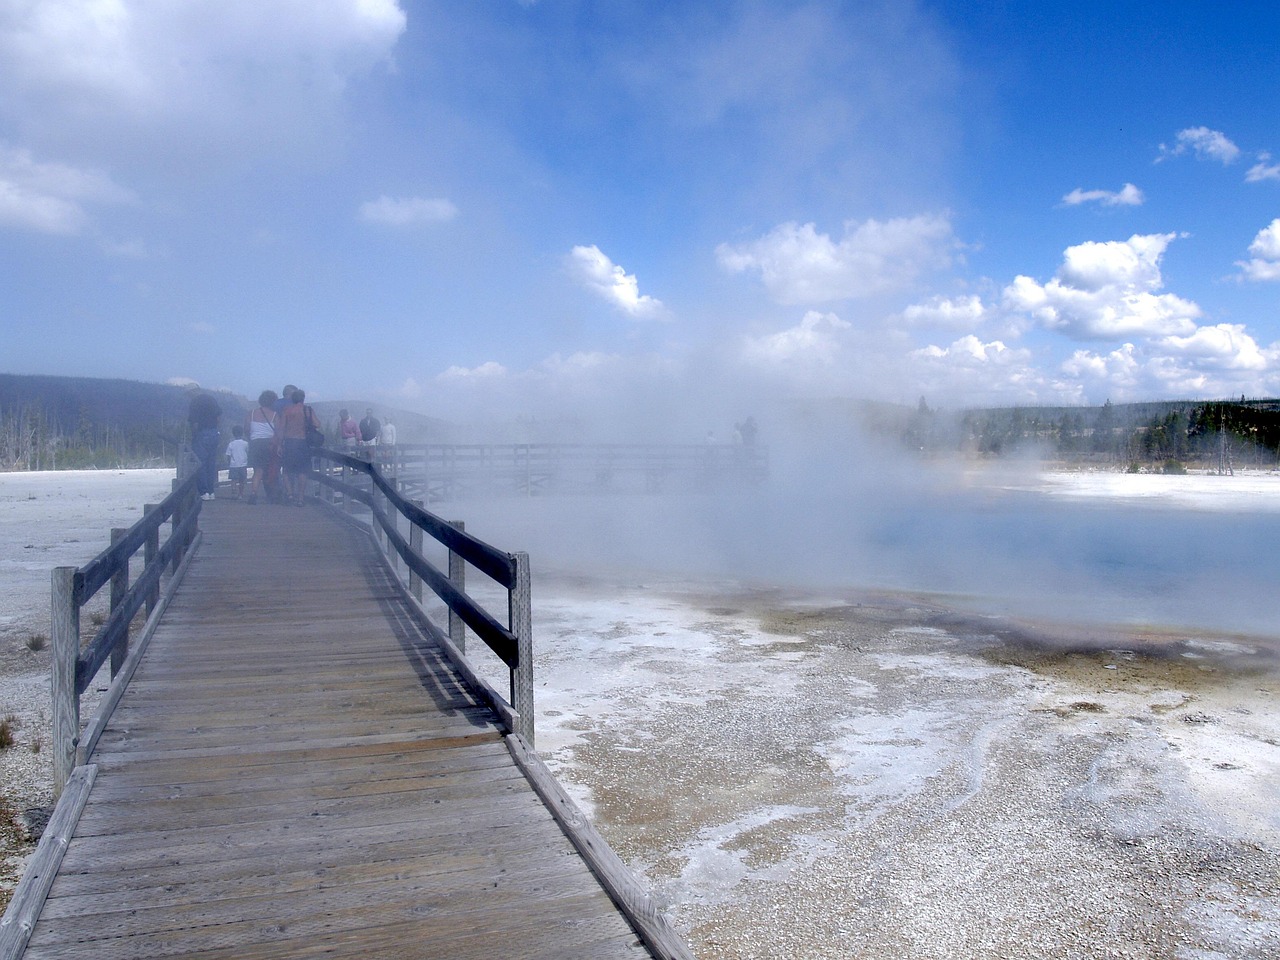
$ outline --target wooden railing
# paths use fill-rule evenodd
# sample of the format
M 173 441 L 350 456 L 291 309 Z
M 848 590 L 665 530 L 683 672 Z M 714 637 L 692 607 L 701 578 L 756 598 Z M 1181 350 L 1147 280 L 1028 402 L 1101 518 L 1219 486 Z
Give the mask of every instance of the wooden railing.
M 158 505 L 145 505 L 143 518 L 129 528 L 112 529 L 112 545 L 83 567 L 56 567 L 52 572 L 51 631 L 52 673 L 52 730 L 55 793 L 60 794 L 76 766 L 90 754 L 100 731 L 94 724 L 82 734 L 80 723 L 80 698 L 109 657 L 113 679 L 124 667 L 129 651 L 130 627 L 140 610 L 144 610 L 150 622 L 160 602 L 162 576 L 166 568 L 176 573 L 197 536 L 201 503 L 194 474 L 183 480 L 173 480 L 173 492 Z M 110 584 L 110 612 L 93 637 L 81 647 L 81 610 L 106 584 Z M 130 560 L 142 549 L 144 565 L 136 579 L 130 584 Z M 160 543 L 161 527 L 170 523 L 169 537 Z
M 527 552 L 506 553 L 467 533 L 462 523 L 443 520 L 400 494 L 394 478 L 387 478 L 377 463 L 327 449 L 312 451 L 320 467 L 311 474 L 321 483 L 329 503 L 349 514 L 357 503 L 370 509 L 370 530 L 389 557 L 393 570 L 398 570 L 397 560 L 402 560 L 408 572 L 408 590 L 420 606 L 423 597 L 422 584 L 426 584 L 449 611 L 447 635 L 432 623 L 430 627 L 472 686 L 484 692 L 492 689 L 475 672 L 465 655 L 465 627 L 469 627 L 509 669 L 510 693 L 505 701 L 495 695 L 491 705 L 531 747 L 534 741 L 533 672 L 530 573 Z M 507 624 L 503 624 L 465 592 L 466 567 L 469 563 L 507 591 Z M 421 554 L 424 533 L 449 550 L 448 574 L 443 573 Z M 400 533 L 398 517 L 408 522 L 408 540 Z

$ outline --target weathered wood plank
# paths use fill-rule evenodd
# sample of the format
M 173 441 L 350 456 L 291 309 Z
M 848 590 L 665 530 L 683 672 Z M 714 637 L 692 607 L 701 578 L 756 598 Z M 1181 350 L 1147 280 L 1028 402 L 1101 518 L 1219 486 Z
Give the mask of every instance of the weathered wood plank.
M 502 741 L 510 726 L 456 669 L 437 636 L 382 564 L 369 540 L 315 511 L 264 510 L 219 503 L 205 509 L 204 541 L 96 745 L 97 779 L 32 932 L 26 957 L 160 958 L 443 957 L 613 958 L 648 955 L 635 931 L 598 882 Z M 270 575 L 259 577 L 253 544 L 271 543 Z

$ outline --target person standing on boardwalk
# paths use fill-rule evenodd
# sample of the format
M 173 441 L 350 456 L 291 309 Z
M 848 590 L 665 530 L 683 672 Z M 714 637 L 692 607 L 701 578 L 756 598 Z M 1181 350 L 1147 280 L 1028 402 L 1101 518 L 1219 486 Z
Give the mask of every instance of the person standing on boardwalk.
M 237 499 L 243 499 L 247 475 L 249 445 L 243 434 L 243 428 L 237 425 L 232 428 L 233 439 L 228 445 L 226 451 L 228 462 L 229 479 L 235 490 Z
M 191 399 L 188 412 L 192 441 L 192 451 L 199 462 L 197 473 L 197 490 L 203 500 L 213 500 L 218 482 L 218 455 L 219 437 L 218 424 L 222 411 L 215 399 L 210 394 L 199 392 Z
M 380 461 L 394 470 L 395 460 L 396 429 L 389 416 L 382 424 L 378 437 L 378 452 Z
M 305 391 L 296 388 L 292 394 L 291 403 L 282 410 L 277 421 L 277 430 L 281 443 L 281 459 L 283 471 L 283 485 L 285 496 L 299 506 L 303 506 L 306 487 L 306 476 L 311 468 L 311 451 L 306 439 L 308 424 L 318 430 L 322 428 L 313 410 L 304 403 Z
M 268 499 L 274 502 L 287 503 L 287 493 L 283 488 L 281 480 L 282 455 L 283 447 L 279 433 L 280 417 L 284 409 L 291 404 L 290 398 L 297 387 L 291 384 L 286 384 L 283 389 L 281 395 L 275 400 L 274 405 L 277 432 L 272 449 L 272 457 L 267 472 L 266 481 L 268 488 Z
M 361 445 L 365 447 L 373 447 L 377 445 L 381 427 L 380 421 L 374 416 L 371 408 L 366 410 L 366 415 L 359 423 Z
M 359 425 L 349 414 L 348 410 L 343 409 L 338 412 L 340 417 L 339 430 L 339 436 L 342 442 L 344 451 L 349 454 L 354 454 L 361 437 L 361 433 Z
M 276 414 L 274 406 L 278 398 L 273 390 L 265 390 L 260 393 L 257 406 L 250 412 L 246 423 L 249 447 L 249 465 L 254 469 L 249 498 L 249 504 L 256 504 L 259 493 L 264 491 L 273 454 L 276 430 Z

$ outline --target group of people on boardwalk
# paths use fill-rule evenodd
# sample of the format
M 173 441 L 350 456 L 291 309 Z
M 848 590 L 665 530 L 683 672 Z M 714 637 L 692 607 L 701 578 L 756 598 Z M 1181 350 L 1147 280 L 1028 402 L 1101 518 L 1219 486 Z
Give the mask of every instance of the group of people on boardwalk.
M 289 383 L 279 395 L 273 390 L 263 390 L 243 423 L 232 428 L 233 438 L 225 448 L 232 484 L 238 497 L 243 497 L 250 468 L 253 472 L 247 502 L 255 505 L 261 496 L 271 502 L 303 506 L 311 463 L 311 451 L 308 439 L 309 430 L 323 431 L 314 409 L 305 403 L 305 391 Z M 212 396 L 201 392 L 191 400 L 189 415 L 192 431 L 192 449 L 199 463 L 197 485 L 202 499 L 213 500 L 218 481 L 219 463 L 218 451 L 220 407 Z
M 389 416 L 383 423 L 378 419 L 370 408 L 363 419 L 358 422 L 351 417 L 347 408 L 339 411 L 339 437 L 346 453 L 371 459 L 379 447 L 384 452 L 394 448 L 396 441 L 396 429 Z

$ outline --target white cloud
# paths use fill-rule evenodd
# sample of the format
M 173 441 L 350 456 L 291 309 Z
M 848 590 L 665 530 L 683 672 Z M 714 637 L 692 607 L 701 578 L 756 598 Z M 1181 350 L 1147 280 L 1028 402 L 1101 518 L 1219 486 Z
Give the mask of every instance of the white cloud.
M 1141 205 L 1145 199 L 1141 190 L 1131 183 L 1125 183 L 1119 191 L 1110 191 L 1099 189 L 1085 191 L 1081 188 L 1077 188 L 1064 196 L 1062 201 L 1065 205 L 1074 206 L 1090 202 L 1096 202 L 1104 206 L 1134 206 Z
M 1232 324 L 1220 324 L 1199 328 L 1188 337 L 1172 336 L 1152 342 L 1152 352 L 1204 367 L 1228 370 L 1262 371 L 1267 368 L 1268 358 L 1252 336 L 1246 333 L 1244 325 Z
M 459 366 L 451 366 L 435 377 L 440 381 L 457 381 L 470 382 L 495 379 L 505 377 L 508 372 L 504 366 L 494 361 L 488 361 L 473 368 L 466 368 Z
M 971 295 L 966 297 L 948 298 L 939 296 L 931 298 L 923 303 L 910 305 L 903 312 L 904 321 L 913 326 L 925 326 L 949 329 L 971 329 L 984 320 L 988 312 L 978 295 Z
M 1156 293 L 1163 285 L 1159 262 L 1175 234 L 1135 235 L 1127 241 L 1088 242 L 1068 248 L 1056 277 L 1043 285 L 1026 276 L 1018 276 L 1004 291 L 1005 308 L 1029 314 L 1040 326 L 1078 340 L 1119 340 L 1132 337 L 1184 336 L 1193 333 L 1202 310 L 1194 303 L 1171 294 Z
M 122 203 L 132 199 L 132 195 L 101 173 L 64 164 L 36 161 L 29 151 L 0 146 L 0 224 L 52 234 L 74 235 L 84 232 L 92 221 L 84 205 L 94 203 Z
M 453 219 L 457 214 L 457 208 L 449 199 L 437 198 L 392 198 L 382 194 L 378 199 L 363 203 L 359 209 L 359 218 L 366 222 L 396 227 L 411 226 L 420 224 L 445 222 Z
M 6 90 L 0 113 L 58 142 L 88 144 L 108 136 L 136 136 L 137 127 L 180 121 L 186 134 L 206 144 L 249 137 L 278 141 L 289 128 L 308 124 L 356 77 L 388 59 L 407 22 L 397 0 L 228 0 L 28 0 L 0 17 L 0 89 Z
M 663 308 L 660 300 L 639 293 L 636 275 L 628 275 L 622 267 L 616 264 L 595 245 L 585 246 L 575 246 L 567 258 L 567 264 L 570 274 L 580 283 L 625 313 L 635 318 L 648 318 L 658 316 Z
M 1117 390 L 1117 396 L 1122 396 L 1136 384 L 1141 365 L 1137 355 L 1137 349 L 1132 343 L 1126 343 L 1106 354 L 1099 354 L 1084 350 L 1077 350 L 1062 365 L 1063 372 L 1073 377 L 1089 381 L 1104 382 Z
M 1248 249 L 1253 258 L 1247 261 L 1237 261 L 1243 279 L 1260 282 L 1280 280 L 1280 218 L 1277 218 L 1259 232 Z
M 1015 362 L 1025 362 L 1030 356 L 1028 351 L 1011 349 L 1001 341 L 997 340 L 985 343 L 975 336 L 971 334 L 960 338 L 947 347 L 930 345 L 913 352 L 912 356 L 932 360 L 948 360 L 955 361 L 967 366 L 1006 366 Z
M 1085 392 L 1095 397 L 1108 396 L 1117 400 L 1135 400 L 1154 396 L 1199 397 L 1233 395 L 1241 393 L 1266 394 L 1273 392 L 1276 384 L 1275 367 L 1280 357 L 1280 345 L 1263 348 L 1239 325 L 1222 324 L 1198 329 L 1189 336 L 1160 338 L 1143 345 L 1125 343 L 1113 351 L 1101 354 L 1079 349 L 1062 365 L 1062 372 L 1085 386 Z
M 1181 155 L 1190 150 L 1200 159 L 1215 160 L 1226 165 L 1235 161 L 1240 155 L 1240 149 L 1221 132 L 1201 126 L 1193 128 L 1187 128 L 1177 133 L 1175 146 L 1171 148 L 1161 143 L 1158 161 L 1169 157 Z
M 782 304 L 804 304 L 865 297 L 909 288 L 923 272 L 950 267 L 956 245 L 948 217 L 925 215 L 886 221 L 845 222 L 843 238 L 836 242 L 828 235 L 818 233 L 814 224 L 784 223 L 757 240 L 739 245 L 722 244 L 716 249 L 720 266 L 730 272 L 758 271 L 769 293 Z
M 743 344 L 743 356 L 748 362 L 762 366 L 801 363 L 829 366 L 835 361 L 840 349 L 838 333 L 850 328 L 850 324 L 833 313 L 823 313 L 808 311 L 798 325 L 775 333 L 758 337 L 745 337 Z
M 1275 180 L 1280 181 L 1280 164 L 1270 164 L 1271 154 L 1261 152 L 1258 156 L 1258 161 L 1247 173 L 1245 178 L 1246 182 L 1260 182 L 1268 180 Z

